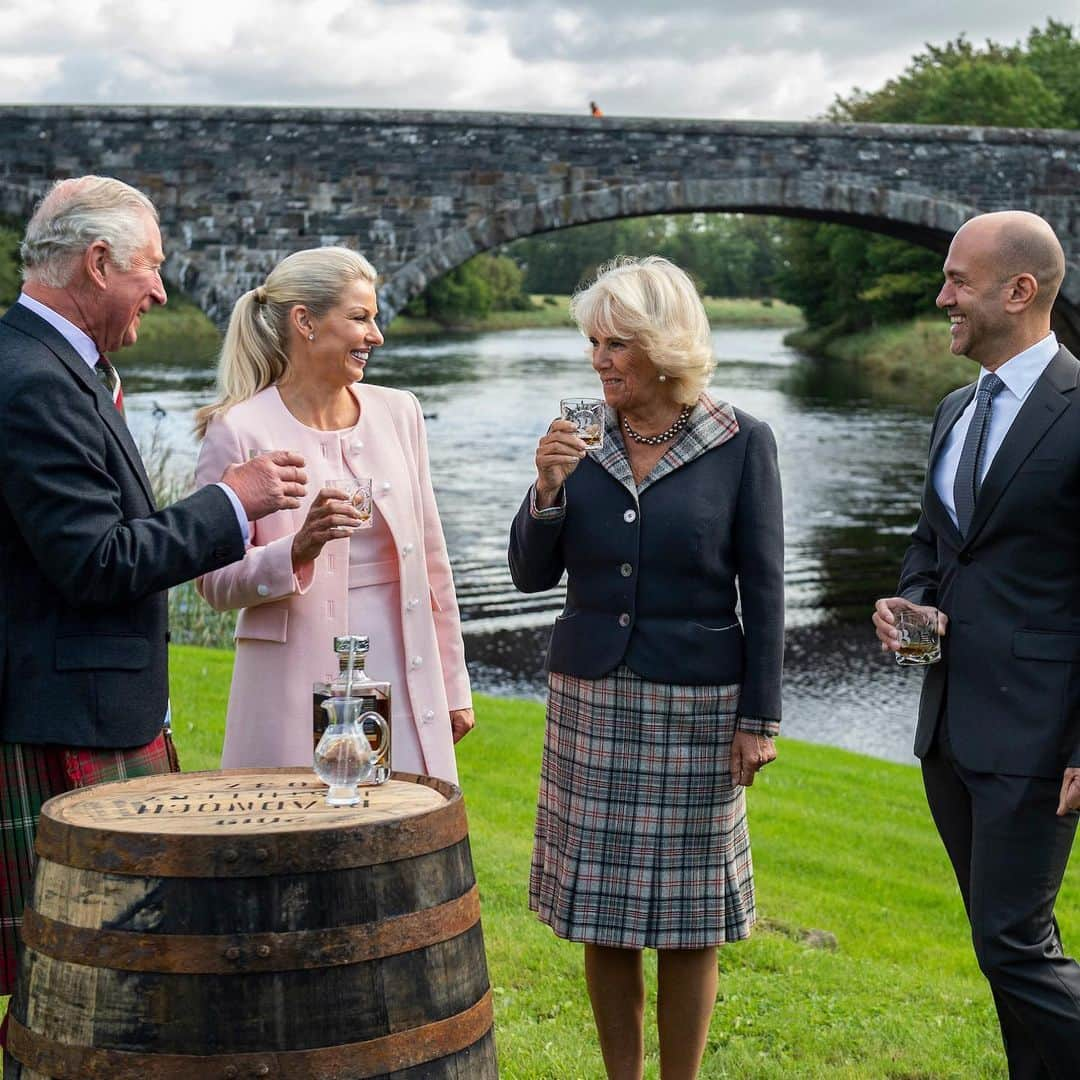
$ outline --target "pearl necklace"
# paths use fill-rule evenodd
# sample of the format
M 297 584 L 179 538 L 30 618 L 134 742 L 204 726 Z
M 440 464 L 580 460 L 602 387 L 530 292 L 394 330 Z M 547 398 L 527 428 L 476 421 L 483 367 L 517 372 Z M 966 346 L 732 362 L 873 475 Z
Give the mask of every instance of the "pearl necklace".
M 660 445 L 671 440 L 686 426 L 691 410 L 690 405 L 684 405 L 674 422 L 666 429 L 657 435 L 649 436 L 642 435 L 634 430 L 625 416 L 622 417 L 622 425 L 627 435 L 637 443 L 652 446 Z

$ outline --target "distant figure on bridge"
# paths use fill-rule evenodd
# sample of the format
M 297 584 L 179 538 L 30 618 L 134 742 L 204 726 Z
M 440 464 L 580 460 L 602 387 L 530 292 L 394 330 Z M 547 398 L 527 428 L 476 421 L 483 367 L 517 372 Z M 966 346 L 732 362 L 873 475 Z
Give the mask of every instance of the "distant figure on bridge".
M 570 421 L 554 420 L 535 451 L 536 478 L 511 525 L 509 560 L 513 581 L 525 593 L 552 589 L 567 574 L 566 608 L 555 623 L 547 656 L 549 693 L 529 897 L 531 907 L 558 937 L 583 943 L 586 980 L 608 1075 L 641 1077 L 645 996 L 641 950 L 658 950 L 658 1023 L 662 1076 L 689 1077 L 698 1073 L 717 991 L 717 946 L 748 937 L 757 915 L 744 790 L 776 755 L 772 739 L 779 731 L 783 645 L 783 520 L 775 438 L 767 424 L 704 391 L 715 364 L 708 320 L 689 275 L 662 258 L 610 263 L 590 287 L 574 296 L 570 309 L 586 337 L 607 407 L 603 444 L 591 454 Z
M 604 116 L 603 112 L 598 105 L 596 101 L 590 101 L 590 112 L 591 116 L 599 118 Z
M 392 765 L 395 770 L 432 775 L 456 783 L 455 743 L 473 727 L 473 709 L 452 574 L 430 478 L 425 428 L 419 401 L 409 392 L 361 382 L 372 350 L 384 342 L 377 324 L 376 272 L 363 256 L 342 247 L 299 251 L 280 262 L 261 285 L 242 296 L 234 307 L 220 358 L 218 399 L 197 413 L 197 432 L 205 437 L 197 467 L 197 477 L 218 475 L 223 462 L 245 459 L 265 446 L 286 445 L 305 455 L 312 481 L 309 497 L 296 509 L 273 515 L 256 524 L 244 559 L 226 570 L 203 575 L 196 584 L 200 594 L 218 611 L 240 609 L 222 767 L 309 766 L 312 758 L 311 686 L 336 670 L 335 636 L 369 635 L 368 674 L 393 683 Z M 372 479 L 370 527 L 358 528 L 359 516 L 337 481 Z

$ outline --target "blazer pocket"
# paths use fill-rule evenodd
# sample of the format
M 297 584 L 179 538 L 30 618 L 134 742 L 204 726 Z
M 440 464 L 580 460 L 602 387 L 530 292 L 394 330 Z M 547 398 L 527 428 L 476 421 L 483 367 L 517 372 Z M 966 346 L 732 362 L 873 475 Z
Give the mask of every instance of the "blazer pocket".
M 139 635 L 76 635 L 57 639 L 55 645 L 55 667 L 59 671 L 114 669 L 136 671 L 147 667 L 150 660 L 150 645 L 148 639 Z
M 269 604 L 242 609 L 238 618 L 235 636 L 238 639 L 250 639 L 284 643 L 287 639 L 288 608 L 282 604 Z
M 1080 635 L 1053 631 L 1027 630 L 1014 631 L 1012 648 L 1013 654 L 1016 658 L 1063 662 L 1071 662 L 1080 658 Z
M 1023 472 L 1062 472 L 1066 468 L 1064 459 L 1060 458 L 1038 457 L 1030 457 L 1022 463 L 1020 470 Z

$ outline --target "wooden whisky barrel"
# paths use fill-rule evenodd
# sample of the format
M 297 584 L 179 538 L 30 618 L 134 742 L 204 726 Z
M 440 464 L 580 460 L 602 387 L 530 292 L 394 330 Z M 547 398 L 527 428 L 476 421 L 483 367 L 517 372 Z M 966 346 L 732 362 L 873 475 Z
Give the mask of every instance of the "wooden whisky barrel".
M 436 779 L 400 774 L 383 786 L 362 789 L 363 801 L 355 807 L 329 807 L 321 784 L 305 769 L 270 769 L 152 776 L 74 791 L 50 800 L 42 810 L 33 896 L 23 924 L 24 948 L 9 1030 L 9 1080 L 225 1080 L 256 1077 L 272 1080 L 487 1080 L 498 1076 L 492 1029 L 492 1007 L 464 807 L 459 789 Z

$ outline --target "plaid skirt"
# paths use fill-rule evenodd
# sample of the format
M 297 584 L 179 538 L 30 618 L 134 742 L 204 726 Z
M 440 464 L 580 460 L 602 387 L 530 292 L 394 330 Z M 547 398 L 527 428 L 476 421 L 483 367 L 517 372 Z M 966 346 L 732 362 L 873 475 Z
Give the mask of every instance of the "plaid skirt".
M 743 788 L 732 783 L 729 767 L 740 685 L 693 686 L 650 683 L 623 665 L 596 681 L 551 672 L 534 848 L 530 878 L 530 908 L 561 938 L 610 947 L 677 949 L 702 948 L 748 937 L 755 920 L 754 884 Z
M 128 750 L 107 750 L 32 744 L 0 743 L 0 997 L 13 992 L 16 972 L 16 951 L 24 906 L 31 894 L 34 864 L 34 843 L 41 806 L 50 798 L 67 791 L 97 783 L 178 770 L 170 754 L 163 733 L 146 746 Z

